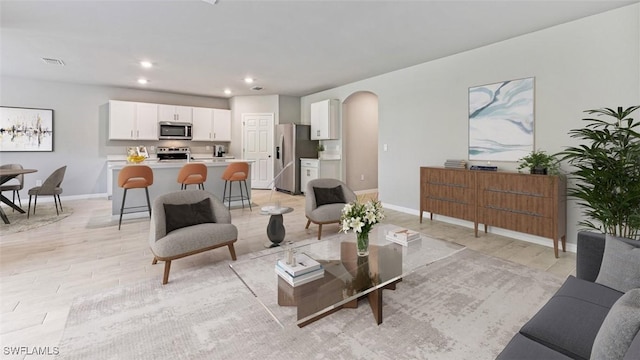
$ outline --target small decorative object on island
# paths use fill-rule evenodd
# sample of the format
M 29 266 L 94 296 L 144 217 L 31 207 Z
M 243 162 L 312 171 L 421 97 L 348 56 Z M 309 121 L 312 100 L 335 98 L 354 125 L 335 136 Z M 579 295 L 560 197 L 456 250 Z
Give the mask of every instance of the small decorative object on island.
M 356 233 L 357 239 L 357 252 L 358 256 L 368 256 L 369 233 L 374 225 L 380 222 L 384 217 L 384 213 L 380 201 L 370 201 L 363 203 L 357 201 L 345 205 L 342 211 L 341 221 L 342 227 L 341 231 L 346 232 L 352 230 Z
M 143 162 L 148 156 L 148 154 L 145 147 L 143 146 L 137 146 L 139 147 L 133 146 L 135 147 L 128 147 L 127 152 L 127 162 L 129 163 L 133 163 L 137 164 Z
M 585 111 L 589 114 L 599 116 L 603 115 L 607 118 L 583 118 L 586 123 L 583 128 L 569 130 L 570 137 L 583 141 L 580 145 L 568 147 L 559 154 L 561 160 L 567 160 L 569 164 L 575 167 L 569 175 L 576 181 L 567 194 L 577 199 L 580 206 L 584 208 L 584 215 L 589 219 L 578 222 L 581 226 L 615 236 L 640 240 L 640 135 L 639 130 L 640 122 L 634 120 L 630 115 L 640 107 L 640 104 L 626 108 L 620 107 L 616 109 L 605 108 Z
M 518 167 L 519 171 L 524 168 L 529 168 L 531 174 L 542 174 L 544 175 L 551 174 L 555 175 L 559 173 L 559 165 L 558 161 L 554 155 L 547 154 L 544 150 L 535 150 L 526 156 L 519 159 L 520 163 Z

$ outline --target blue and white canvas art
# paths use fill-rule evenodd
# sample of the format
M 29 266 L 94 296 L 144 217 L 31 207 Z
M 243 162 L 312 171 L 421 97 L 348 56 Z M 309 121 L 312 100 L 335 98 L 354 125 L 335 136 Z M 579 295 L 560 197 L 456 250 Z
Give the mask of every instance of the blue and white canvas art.
M 516 161 L 530 153 L 534 148 L 534 78 L 525 78 L 469 88 L 469 160 L 494 161 Z

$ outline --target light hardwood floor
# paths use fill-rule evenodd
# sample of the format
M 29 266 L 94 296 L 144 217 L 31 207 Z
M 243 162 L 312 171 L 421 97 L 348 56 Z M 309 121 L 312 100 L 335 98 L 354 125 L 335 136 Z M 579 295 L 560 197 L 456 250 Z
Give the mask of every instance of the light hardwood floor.
M 71 304 L 75 297 L 102 292 L 110 288 L 121 286 L 134 286 L 137 282 L 154 279 L 161 283 L 163 264 L 151 265 L 152 256 L 148 246 L 148 218 L 123 220 L 122 230 L 118 231 L 117 220 L 111 217 L 111 201 L 104 199 L 64 201 L 65 209 L 72 209 L 73 215 L 55 223 L 21 233 L 3 234 L 0 241 L 0 342 L 1 346 L 55 346 L 59 344 Z M 386 223 L 392 223 L 428 234 L 433 237 L 453 241 L 480 252 L 564 277 L 575 272 L 575 254 L 563 253 L 556 260 L 551 248 L 490 234 L 483 234 L 478 238 L 473 237 L 473 229 L 426 219 L 421 225 L 418 217 L 386 209 Z M 304 196 L 293 196 L 277 192 L 253 190 L 253 203 L 264 205 L 277 200 L 284 206 L 294 207 L 294 212 L 284 215 L 287 241 L 296 241 L 316 237 L 317 225 L 313 225 L 305 231 Z M 239 229 L 239 239 L 235 247 L 238 255 L 264 249 L 268 216 L 261 215 L 257 205 L 251 212 L 248 208 L 232 210 L 232 221 Z M 225 247 L 172 262 L 171 274 L 230 260 L 229 253 Z M 323 236 L 329 236 L 338 232 L 338 225 L 324 225 Z M 52 202 L 38 206 L 53 206 Z

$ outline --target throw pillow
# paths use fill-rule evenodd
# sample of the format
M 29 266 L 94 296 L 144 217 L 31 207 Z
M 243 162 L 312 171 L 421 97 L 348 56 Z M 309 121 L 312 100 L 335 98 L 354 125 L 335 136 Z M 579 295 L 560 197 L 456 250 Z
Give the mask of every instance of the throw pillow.
M 167 234 L 174 230 L 203 223 L 214 223 L 215 221 L 211 208 L 210 199 L 207 198 L 197 203 L 187 204 L 163 204 L 164 206 L 166 223 L 166 232 Z
M 316 199 L 316 205 L 317 207 L 328 204 L 337 203 L 346 203 L 344 197 L 343 192 L 340 185 L 333 188 L 323 188 L 313 187 L 314 194 Z
M 640 288 L 631 290 L 626 293 L 615 302 L 603 322 L 594 341 L 590 359 L 593 360 L 614 360 L 623 359 L 634 338 L 640 329 Z
M 614 236 L 606 235 L 605 240 L 605 248 L 601 268 L 595 282 L 606 286 L 621 292 L 625 292 L 631 289 L 640 288 L 640 248 L 626 243 L 619 238 Z

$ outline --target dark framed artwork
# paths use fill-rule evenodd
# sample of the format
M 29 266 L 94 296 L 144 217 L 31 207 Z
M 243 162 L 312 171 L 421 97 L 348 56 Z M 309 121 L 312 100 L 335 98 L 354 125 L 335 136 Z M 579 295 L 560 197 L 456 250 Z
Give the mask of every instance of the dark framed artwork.
M 531 152 L 534 148 L 534 78 L 524 78 L 469 88 L 469 160 L 490 161 L 517 161 Z
M 54 113 L 53 109 L 27 108 L 0 106 L 0 151 L 5 152 L 49 152 L 53 151 L 54 126 L 53 128 Z

